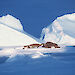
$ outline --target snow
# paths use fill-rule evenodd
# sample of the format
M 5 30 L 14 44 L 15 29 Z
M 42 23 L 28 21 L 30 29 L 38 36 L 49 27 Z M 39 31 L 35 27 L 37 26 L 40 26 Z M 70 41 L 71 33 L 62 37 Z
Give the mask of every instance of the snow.
M 57 18 L 52 24 L 45 28 L 43 28 L 41 36 L 41 40 L 46 41 L 44 42 L 50 41 L 54 42 L 58 44 L 72 45 L 75 45 L 75 34 L 74 36 L 75 32 L 75 13 L 71 14 L 68 14 Z
M 22 56 L 20 55 L 28 55 L 32 58 L 41 58 L 39 57 L 44 56 L 43 53 L 61 53 L 65 51 L 65 50 L 62 46 L 62 48 L 55 49 L 55 48 L 48 49 L 50 48 L 40 48 L 42 47 L 38 48 L 33 48 L 29 49 L 25 48 L 27 49 L 23 49 L 23 47 L 19 46 L 21 47 L 17 47 L 13 46 L 15 47 L 11 47 L 5 48 L 3 47 L 1 51 L 0 49 L 0 57 L 5 56 L 10 57 L 11 58 L 17 56 L 18 55 Z
M 62 75 L 67 75 L 65 74 L 69 75 L 72 75 L 72 73 L 75 74 L 75 65 L 74 67 L 75 63 L 75 46 L 74 48 L 70 47 L 67 49 L 66 49 L 67 51 L 65 52 L 64 50 L 60 49 L 43 49 L 39 48 L 38 50 L 38 48 L 32 49 L 21 49 L 21 47 L 13 47 L 9 48 L 10 47 L 6 48 L 2 48 L 2 50 L 0 50 L 0 74 L 3 75 L 14 75 L 12 74 L 17 75 L 15 74 L 22 75 L 26 75 L 24 74 L 29 75 L 43 75 L 41 74 L 46 75 L 51 75 L 49 74 L 53 75 L 57 75 L 55 74 Z
M 64 51 L 64 49 L 61 50 L 62 46 L 60 49 L 50 48 L 52 49 L 47 48 L 43 48 L 41 47 L 37 48 L 33 48 L 29 49 L 27 48 L 23 49 L 24 44 L 25 45 L 28 45 L 38 43 L 40 44 L 41 43 L 37 41 L 39 40 L 33 39 L 35 38 L 29 35 L 30 34 L 27 35 L 26 31 L 25 33 L 22 26 L 19 20 L 10 15 L 7 15 L 0 18 L 0 50 L 1 48 L 0 53 L 0 57 L 5 56 L 9 57 L 10 58 L 14 57 L 18 55 L 21 55 L 19 56 L 24 55 L 28 55 L 33 58 L 40 58 L 42 56 L 46 56 L 42 54 L 44 53 L 48 53 L 47 52 L 51 53 L 55 53 L 59 52 L 59 53 Z
M 43 48 L 39 47 L 40 48 L 23 49 L 23 45 L 26 45 L 34 43 L 40 43 L 38 42 L 33 38 L 32 37 L 32 36 L 27 35 L 26 32 L 24 32 L 21 24 L 20 23 L 19 25 L 20 21 L 13 17 L 9 15 L 5 16 L 4 17 L 4 18 L 1 22 L 0 20 L 0 75 L 17 75 L 15 74 L 22 75 L 51 75 L 49 74 L 54 75 L 70 75 L 75 74 L 75 65 L 74 67 L 75 63 L 75 47 L 67 47 L 67 48 L 62 45 L 59 45 L 62 47 L 57 49 L 55 48 L 50 48 L 52 49 L 47 48 Z M 58 41 L 63 43 L 69 41 L 70 43 L 74 43 L 71 41 L 74 41 L 73 37 L 69 36 L 71 35 L 69 34 L 64 33 L 62 26 L 55 21 L 53 25 L 49 26 L 48 28 L 44 28 L 43 31 L 42 37 L 44 38 L 44 41 L 51 40 L 51 41 L 58 42 Z M 10 16 L 6 19 L 5 19 L 8 16 Z M 1 20 L 3 17 L 1 18 L 0 19 Z M 11 19 L 12 17 L 13 19 L 13 20 Z M 74 19 L 75 18 L 71 19 L 74 20 Z M 45 32 L 46 34 L 46 35 L 44 34 Z M 67 39 L 64 39 L 65 38 Z
M 14 29 L 18 31 L 22 31 L 23 33 L 23 28 L 19 20 L 12 16 L 8 14 L 8 15 L 1 17 L 0 18 L 0 23 L 2 23 L 4 25 Z
M 30 36 L 26 34 L 25 33 L 23 30 L 23 28 L 19 20 L 10 15 L 7 15 L 0 18 L 0 46 L 22 46 L 31 44 L 36 43 L 40 43 L 34 39 Z M 23 32 L 24 32 L 24 33 L 23 34 Z

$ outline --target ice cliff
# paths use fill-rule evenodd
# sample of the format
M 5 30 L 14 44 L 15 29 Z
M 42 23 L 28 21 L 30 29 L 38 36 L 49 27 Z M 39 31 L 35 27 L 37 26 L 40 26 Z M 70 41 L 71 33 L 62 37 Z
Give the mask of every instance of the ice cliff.
M 51 24 L 47 27 L 45 28 L 43 28 L 41 36 L 41 40 L 45 41 L 45 42 L 49 41 L 54 42 L 58 44 L 72 45 L 75 45 L 75 13 L 71 14 L 69 14 L 59 17 Z

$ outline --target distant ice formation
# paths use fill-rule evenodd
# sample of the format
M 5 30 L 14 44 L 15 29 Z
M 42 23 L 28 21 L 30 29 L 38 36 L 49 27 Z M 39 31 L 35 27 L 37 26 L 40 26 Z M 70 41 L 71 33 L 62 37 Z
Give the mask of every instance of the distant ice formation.
M 54 42 L 58 44 L 72 45 L 75 45 L 75 13 L 71 14 L 69 14 L 59 17 L 50 25 L 46 28 L 43 28 L 41 36 L 41 40 L 45 41 L 45 42 L 49 41 Z
M 27 45 L 35 43 L 40 43 L 38 42 L 30 36 L 24 33 L 22 32 L 24 32 L 23 29 L 23 28 L 19 20 L 10 15 L 5 15 L 7 16 L 0 17 L 0 46 L 20 46 Z

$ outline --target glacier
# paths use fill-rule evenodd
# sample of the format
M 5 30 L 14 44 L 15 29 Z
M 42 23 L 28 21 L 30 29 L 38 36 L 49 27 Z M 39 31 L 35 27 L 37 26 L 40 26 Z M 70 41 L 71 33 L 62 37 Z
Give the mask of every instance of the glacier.
M 48 26 L 44 28 L 43 28 L 42 32 L 41 37 L 40 39 L 45 42 L 49 41 L 54 42 L 58 44 L 71 45 L 75 45 L 75 13 L 71 13 L 73 14 L 68 14 L 60 17 L 56 17 L 58 18 L 52 22 L 54 23 L 52 23 Z
M 26 34 L 26 32 L 24 32 L 22 25 L 19 20 L 12 16 L 8 14 L 8 15 L 1 17 L 0 18 L 0 46 L 22 46 L 31 44 L 36 43 L 40 43 L 33 38 L 32 37 L 32 36 Z

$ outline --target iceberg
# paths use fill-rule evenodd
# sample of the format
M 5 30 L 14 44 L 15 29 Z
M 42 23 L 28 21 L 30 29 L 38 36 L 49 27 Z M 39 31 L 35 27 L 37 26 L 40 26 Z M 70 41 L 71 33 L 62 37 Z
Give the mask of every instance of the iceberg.
M 49 41 L 54 42 L 58 44 L 71 45 L 75 45 L 75 13 L 71 13 L 73 14 L 68 14 L 57 18 L 57 19 L 53 21 L 53 23 L 48 26 L 49 27 L 43 28 L 41 36 L 41 38 L 39 38 L 45 42 Z
M 19 20 L 14 17 L 10 15 L 5 15 L 7 16 L 0 17 L 0 46 L 22 46 L 31 44 L 36 43 L 40 43 L 33 38 L 32 37 L 32 36 L 27 35 L 26 32 L 24 32 L 22 25 Z

